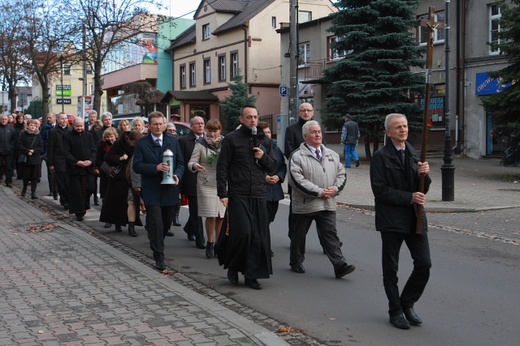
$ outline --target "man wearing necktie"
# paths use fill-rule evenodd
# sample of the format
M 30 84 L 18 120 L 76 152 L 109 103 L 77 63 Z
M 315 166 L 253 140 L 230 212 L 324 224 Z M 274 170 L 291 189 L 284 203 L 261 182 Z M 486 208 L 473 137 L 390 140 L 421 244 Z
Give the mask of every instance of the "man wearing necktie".
M 289 161 L 289 183 L 292 188 L 293 219 L 294 225 L 290 248 L 290 264 L 291 270 L 297 273 L 305 273 L 303 262 L 305 258 L 305 250 L 306 236 L 312 222 L 315 221 L 320 231 L 320 242 L 323 249 L 333 266 L 335 277 L 340 278 L 354 271 L 356 267 L 348 264 L 342 253 L 336 227 L 336 198 L 346 185 L 346 176 L 345 169 L 337 153 L 325 147 L 322 142 L 322 131 L 318 122 L 312 120 L 305 123 L 302 128 L 304 142 L 291 155 Z
M 184 173 L 184 162 L 178 141 L 175 137 L 165 132 L 166 128 L 166 120 L 162 112 L 153 112 L 148 116 L 149 122 L 150 135 L 142 137 L 135 145 L 132 168 L 136 173 L 141 174 L 142 197 L 146 208 L 146 229 L 155 261 L 155 268 L 162 271 L 167 267 L 164 261 L 164 239 L 173 221 L 175 207 L 179 202 L 179 196 L 178 183 Z M 161 184 L 163 177 L 163 173 L 171 170 L 167 163 L 163 161 L 163 154 L 168 148 L 173 154 L 173 178 L 176 184 Z
M 188 196 L 189 218 L 184 227 L 184 230 L 187 234 L 189 240 L 194 240 L 197 248 L 202 249 L 206 249 L 202 218 L 198 214 L 197 187 L 197 178 L 198 172 L 194 172 L 188 169 L 188 163 L 190 160 L 198 138 L 203 136 L 205 128 L 205 123 L 203 118 L 199 116 L 195 116 L 190 121 L 190 126 L 191 132 L 186 135 L 179 138 L 179 142 L 184 159 L 185 169 L 184 175 L 181 181 L 180 189 L 181 193 Z
M 414 304 L 420 298 L 429 279 L 431 263 L 427 232 L 427 224 L 426 215 L 423 208 L 421 234 L 416 230 L 417 220 L 417 206 L 426 204 L 426 194 L 431 183 L 430 177 L 426 174 L 425 181 L 425 193 L 418 192 L 420 173 L 429 173 L 429 166 L 427 162 L 419 162 L 419 155 L 407 141 L 408 133 L 408 123 L 405 115 L 397 113 L 392 113 L 386 116 L 385 128 L 388 139 L 384 147 L 374 153 L 370 168 L 371 187 L 375 198 L 375 216 L 376 230 L 381 233 L 382 247 L 383 281 L 385 290 L 389 303 L 389 320 L 392 325 L 400 329 L 409 329 L 410 325 L 417 326 L 423 322 L 414 311 Z M 405 242 L 413 259 L 414 268 L 401 294 L 399 294 L 397 271 L 398 271 L 400 247 Z

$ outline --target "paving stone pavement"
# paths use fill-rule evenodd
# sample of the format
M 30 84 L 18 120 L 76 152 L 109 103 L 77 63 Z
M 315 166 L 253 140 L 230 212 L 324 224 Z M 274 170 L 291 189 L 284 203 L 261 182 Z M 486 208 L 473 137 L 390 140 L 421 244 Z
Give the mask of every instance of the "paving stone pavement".
M 5 217 L 0 227 L 0 310 L 2 314 L 0 321 L 0 345 L 226 345 L 290 345 L 287 341 L 270 330 L 219 303 L 219 299 L 229 299 L 216 294 L 211 299 L 182 284 L 190 280 L 180 274 L 165 275 L 154 270 L 126 253 L 72 225 L 55 220 L 35 207 L 41 202 L 26 202 L 15 195 L 12 190 L 2 186 L 0 190 L 0 210 Z M 293 340 L 292 344 L 304 344 L 305 336 L 300 336 L 300 341 Z M 266 321 L 266 325 L 275 326 L 276 321 Z

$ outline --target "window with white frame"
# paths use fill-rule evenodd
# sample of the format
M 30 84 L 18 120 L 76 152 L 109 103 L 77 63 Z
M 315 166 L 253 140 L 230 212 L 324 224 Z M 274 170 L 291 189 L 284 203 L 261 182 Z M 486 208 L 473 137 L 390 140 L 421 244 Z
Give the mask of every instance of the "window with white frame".
M 186 88 L 186 65 L 184 64 L 182 65 L 180 65 L 179 72 L 179 80 L 181 90 Z
M 445 15 L 444 11 L 439 11 L 434 14 L 433 20 L 435 23 L 439 23 L 439 27 L 435 28 L 433 34 L 433 44 L 439 44 L 444 42 L 445 34 L 444 24 L 445 20 Z M 431 29 L 423 24 L 426 21 L 428 21 L 428 13 L 417 17 L 417 38 L 421 46 L 422 45 L 426 45 L 428 41 L 428 37 Z
M 312 20 L 312 12 L 310 11 L 299 11 L 298 14 L 298 19 L 299 23 L 304 23 Z
M 204 84 L 210 84 L 211 82 L 211 62 L 210 58 L 206 58 L 203 62 L 204 72 Z
M 500 54 L 500 50 L 497 45 L 501 43 L 500 41 L 499 34 L 501 31 L 501 26 L 500 21 L 502 14 L 502 9 L 497 4 L 493 4 L 488 6 L 489 22 L 489 35 L 488 42 L 490 43 L 489 48 L 489 54 L 492 55 Z
M 344 58 L 349 52 L 345 50 L 340 50 L 333 47 L 334 43 L 338 41 L 338 38 L 335 36 L 330 36 L 332 37 L 328 37 L 327 43 L 328 53 L 328 59 L 331 60 L 336 60 Z
M 236 77 L 238 73 L 239 65 L 238 56 L 238 52 L 231 52 L 230 55 L 230 69 L 230 80 L 234 80 Z
M 206 24 L 202 25 L 202 40 L 206 40 L 210 39 L 211 33 L 210 28 L 210 24 Z
M 226 81 L 226 55 L 222 55 L 218 56 L 218 77 L 219 81 Z
M 196 85 L 196 66 L 195 62 L 191 62 L 189 65 L 189 79 L 190 87 L 195 87 Z
M 298 66 L 300 67 L 308 65 L 310 62 L 310 45 L 309 41 L 304 43 L 300 43 L 298 49 L 298 55 L 299 53 L 298 60 Z

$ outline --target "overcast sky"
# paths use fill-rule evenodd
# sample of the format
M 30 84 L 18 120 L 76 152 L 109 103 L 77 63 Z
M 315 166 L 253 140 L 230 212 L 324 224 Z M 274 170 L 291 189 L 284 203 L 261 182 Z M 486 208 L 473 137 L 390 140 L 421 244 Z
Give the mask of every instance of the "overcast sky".
M 168 15 L 175 17 L 179 17 L 183 16 L 189 19 L 193 19 L 194 12 L 197 8 L 201 1 L 202 0 L 162 0 L 162 2 L 166 8 L 162 13 Z

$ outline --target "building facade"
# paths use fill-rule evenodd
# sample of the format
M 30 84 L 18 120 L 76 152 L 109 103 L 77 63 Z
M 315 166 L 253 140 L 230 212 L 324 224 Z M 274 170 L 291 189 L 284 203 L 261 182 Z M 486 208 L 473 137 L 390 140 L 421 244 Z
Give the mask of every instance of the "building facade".
M 171 112 L 179 114 L 182 121 L 187 121 L 195 115 L 200 115 L 207 119 L 212 118 L 223 118 L 218 104 L 231 94 L 227 86 L 233 82 L 238 73 L 243 76 L 243 81 L 249 85 L 249 94 L 256 96 L 256 105 L 261 116 L 267 121 L 271 120 L 271 128 L 277 130 L 273 123 L 280 112 L 280 100 L 279 87 L 281 82 L 280 37 L 276 31 L 281 23 L 289 21 L 290 0 L 254 0 L 244 1 L 216 0 L 210 1 L 204 0 L 200 4 L 194 16 L 195 24 L 176 40 L 172 40 L 170 51 L 173 57 L 174 88 L 169 94 L 170 100 L 175 100 L 177 105 Z M 306 21 L 325 16 L 336 10 L 333 4 L 330 0 L 299 0 L 299 21 Z
M 442 24 L 434 30 L 433 63 L 431 74 L 430 122 L 428 144 L 431 149 L 443 150 L 446 132 L 446 99 L 449 95 L 449 131 L 454 151 L 472 158 L 478 158 L 495 153 L 501 153 L 507 146 L 507 138 L 494 130 L 495 115 L 486 113 L 481 104 L 481 98 L 501 91 L 509 85 L 489 77 L 488 72 L 499 70 L 507 66 L 506 58 L 498 51 L 492 49 L 488 42 L 496 41 L 500 26 L 499 21 L 502 9 L 495 3 L 482 0 L 463 0 L 448 2 L 442 0 L 420 1 L 417 11 L 418 25 L 415 32 L 418 44 L 426 44 L 428 32 L 420 23 L 420 19 L 427 19 L 430 6 L 434 9 L 434 22 Z M 320 110 L 327 96 L 327 84 L 322 84 L 321 79 L 323 70 L 344 56 L 345 52 L 335 52 L 329 47 L 336 37 L 327 31 L 331 23 L 330 18 L 319 18 L 310 22 L 299 25 L 299 49 L 300 61 L 298 62 L 299 102 L 312 102 L 316 110 L 316 118 L 320 118 Z M 282 84 L 288 85 L 290 77 L 288 60 L 282 52 L 280 56 L 282 67 Z M 281 37 L 281 52 L 287 51 L 290 37 L 288 28 L 279 29 Z M 446 85 L 446 39 L 449 39 L 449 86 Z M 450 35 L 446 38 L 444 26 L 446 15 L 446 3 L 448 7 Z M 288 114 L 288 98 L 283 97 L 281 104 L 282 114 Z M 414 71 L 424 74 L 425 69 Z M 328 138 L 336 138 L 330 134 Z

